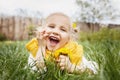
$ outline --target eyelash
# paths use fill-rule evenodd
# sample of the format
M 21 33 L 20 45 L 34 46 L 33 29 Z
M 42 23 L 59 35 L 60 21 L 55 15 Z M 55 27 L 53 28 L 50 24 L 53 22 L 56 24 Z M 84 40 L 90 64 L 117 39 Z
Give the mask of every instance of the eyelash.
M 64 32 L 67 32 L 67 30 L 63 28 L 59 29 Z M 49 26 L 47 27 L 53 28 L 56 26 Z
M 54 28 L 54 26 L 49 26 L 50 28 Z
M 62 31 L 67 32 L 67 30 L 63 29 L 61 29 Z

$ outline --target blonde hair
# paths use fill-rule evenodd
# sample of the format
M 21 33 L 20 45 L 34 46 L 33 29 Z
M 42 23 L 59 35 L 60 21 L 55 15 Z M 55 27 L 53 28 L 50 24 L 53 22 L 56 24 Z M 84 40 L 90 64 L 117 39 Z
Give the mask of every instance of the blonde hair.
M 71 20 L 69 16 L 65 15 L 66 14 L 59 12 L 55 12 L 57 13 L 53 13 L 49 15 L 46 19 L 46 20 L 53 16 L 58 15 L 59 16 L 63 16 L 67 18 L 69 20 L 70 20 L 71 23 Z

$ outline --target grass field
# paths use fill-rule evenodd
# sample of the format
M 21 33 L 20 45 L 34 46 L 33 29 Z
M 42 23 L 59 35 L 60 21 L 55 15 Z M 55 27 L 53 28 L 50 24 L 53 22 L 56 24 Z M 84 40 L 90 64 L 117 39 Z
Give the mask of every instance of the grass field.
M 94 34 L 91 35 L 83 38 L 81 36 L 81 40 L 83 40 L 78 42 L 83 45 L 84 49 L 84 53 L 86 57 L 90 60 L 93 60 L 97 62 L 99 66 L 99 69 L 98 74 L 92 75 L 94 74 L 89 74 L 85 72 L 86 73 L 78 74 L 76 73 L 70 74 L 65 71 L 61 71 L 57 68 L 54 66 L 57 66 L 53 63 L 48 64 L 48 68 L 47 66 L 48 71 L 44 73 L 34 72 L 30 70 L 27 66 L 27 59 L 29 54 L 27 50 L 25 49 L 25 45 L 27 41 L 15 41 L 17 42 L 6 41 L 0 42 L 0 80 L 120 80 L 120 40 L 118 32 L 115 31 L 114 33 L 114 37 L 111 37 L 108 33 L 108 35 L 104 35 L 108 38 L 105 38 L 103 34 L 102 35 L 100 34 L 101 32 Z M 107 32 L 103 32 L 102 30 L 102 33 L 106 33 Z M 102 38 L 98 38 L 100 37 L 104 37 Z M 113 36 L 113 34 L 111 35 Z M 26 65 L 26 69 L 25 67 Z

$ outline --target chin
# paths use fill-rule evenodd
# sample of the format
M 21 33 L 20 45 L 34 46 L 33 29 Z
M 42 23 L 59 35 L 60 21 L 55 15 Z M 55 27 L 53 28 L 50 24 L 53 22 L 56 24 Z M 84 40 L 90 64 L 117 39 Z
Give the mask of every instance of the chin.
M 52 47 L 48 46 L 50 47 L 47 47 L 48 50 L 53 51 L 59 49 L 59 47 L 58 46 Z

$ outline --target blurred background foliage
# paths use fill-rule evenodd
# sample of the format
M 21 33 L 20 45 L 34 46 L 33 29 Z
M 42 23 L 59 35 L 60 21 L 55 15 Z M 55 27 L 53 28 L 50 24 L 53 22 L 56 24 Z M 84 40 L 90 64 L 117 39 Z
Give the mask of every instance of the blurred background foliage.
M 101 27 L 100 31 L 96 32 L 87 32 L 89 33 L 84 32 L 80 32 L 79 40 L 83 41 L 87 40 L 91 42 L 97 41 L 110 40 L 114 40 L 112 41 L 116 40 L 120 40 L 120 29 L 114 28 L 116 29 L 102 28 Z

